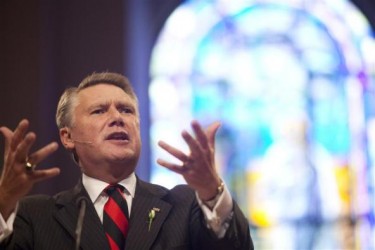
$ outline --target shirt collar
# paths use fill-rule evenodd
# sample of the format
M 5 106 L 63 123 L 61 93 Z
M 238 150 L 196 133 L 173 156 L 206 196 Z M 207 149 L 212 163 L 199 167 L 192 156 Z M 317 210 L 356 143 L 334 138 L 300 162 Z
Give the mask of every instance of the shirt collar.
M 102 192 L 109 184 L 103 181 L 88 176 L 83 173 L 82 176 L 82 183 L 88 193 L 89 197 L 94 204 L 95 202 L 101 194 Z M 118 184 L 124 186 L 125 190 L 124 192 L 128 195 L 130 195 L 133 199 L 135 194 L 136 181 L 136 177 L 134 173 L 134 172 L 128 176 L 126 179 L 121 180 Z

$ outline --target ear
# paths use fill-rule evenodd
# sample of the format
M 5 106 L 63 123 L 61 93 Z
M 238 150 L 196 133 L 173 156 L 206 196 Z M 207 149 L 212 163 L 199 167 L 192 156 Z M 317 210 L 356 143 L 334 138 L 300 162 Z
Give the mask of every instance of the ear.
M 68 127 L 64 127 L 59 130 L 60 139 L 64 147 L 69 150 L 73 150 L 75 148 L 75 144 L 71 137 L 71 132 L 69 128 Z

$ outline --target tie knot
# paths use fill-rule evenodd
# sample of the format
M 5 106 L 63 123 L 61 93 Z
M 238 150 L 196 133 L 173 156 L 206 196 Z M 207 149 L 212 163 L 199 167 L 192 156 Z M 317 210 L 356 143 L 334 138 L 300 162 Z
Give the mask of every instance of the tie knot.
M 112 196 L 113 194 L 116 190 L 121 193 L 123 193 L 124 189 L 124 187 L 122 185 L 118 184 L 111 184 L 107 186 L 104 190 L 104 191 L 108 196 Z

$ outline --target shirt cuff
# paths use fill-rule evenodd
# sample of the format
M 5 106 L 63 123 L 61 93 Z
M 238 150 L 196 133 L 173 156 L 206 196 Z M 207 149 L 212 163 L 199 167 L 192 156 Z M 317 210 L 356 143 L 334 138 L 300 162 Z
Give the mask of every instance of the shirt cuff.
M 223 238 L 229 226 L 229 223 L 233 216 L 233 203 L 232 198 L 228 190 L 225 185 L 223 192 L 213 199 L 212 201 L 204 202 L 200 199 L 196 191 L 196 196 L 198 203 L 202 210 L 204 215 L 207 227 L 211 229 L 215 233 L 218 238 Z
M 11 214 L 7 220 L 8 221 L 5 221 L 2 214 L 0 212 L 0 243 L 2 242 L 13 233 L 13 226 L 18 208 L 18 204 L 17 204 L 15 209 Z

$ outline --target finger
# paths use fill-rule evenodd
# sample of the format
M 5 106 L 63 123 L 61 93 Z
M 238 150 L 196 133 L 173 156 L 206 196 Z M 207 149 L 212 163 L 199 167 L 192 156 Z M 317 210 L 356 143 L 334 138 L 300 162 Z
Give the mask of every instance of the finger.
M 33 164 L 38 164 L 42 161 L 48 156 L 54 152 L 58 149 L 58 145 L 56 142 L 52 142 L 32 154 L 28 156 L 28 160 Z
M 18 162 L 23 162 L 27 158 L 31 147 L 35 141 L 36 140 L 36 136 L 35 133 L 31 132 L 30 131 L 18 145 L 16 149 L 15 156 L 15 160 Z
M 0 131 L 3 135 L 5 140 L 4 155 L 5 156 L 7 156 L 9 152 L 10 148 L 11 138 L 12 140 L 13 133 L 9 128 L 5 127 L 1 127 L 0 130 Z
M 163 141 L 159 141 L 158 144 L 159 146 L 175 157 L 183 162 L 188 160 L 188 156 L 186 154 L 179 150 L 171 146 Z
M 35 182 L 39 182 L 46 179 L 51 178 L 60 174 L 60 169 L 56 167 L 52 168 L 43 170 L 38 170 L 32 171 L 29 175 L 31 179 Z
M 186 131 L 183 131 L 182 134 L 182 136 L 185 141 L 188 145 L 190 149 L 192 155 L 195 155 L 199 153 L 200 152 L 202 152 L 202 148 L 200 144 Z
M 183 175 L 186 171 L 187 169 L 180 165 L 168 162 L 162 159 L 157 159 L 157 163 L 162 166 L 176 173 L 181 174 Z
M 14 132 L 11 142 L 10 148 L 15 151 L 18 145 L 24 138 L 26 132 L 29 126 L 29 124 L 28 120 L 24 119 L 18 124 L 18 125 Z
M 191 125 L 193 129 L 197 139 L 202 147 L 203 148 L 208 148 L 208 141 L 207 136 L 203 130 L 201 126 L 197 121 L 193 121 L 191 124 Z

